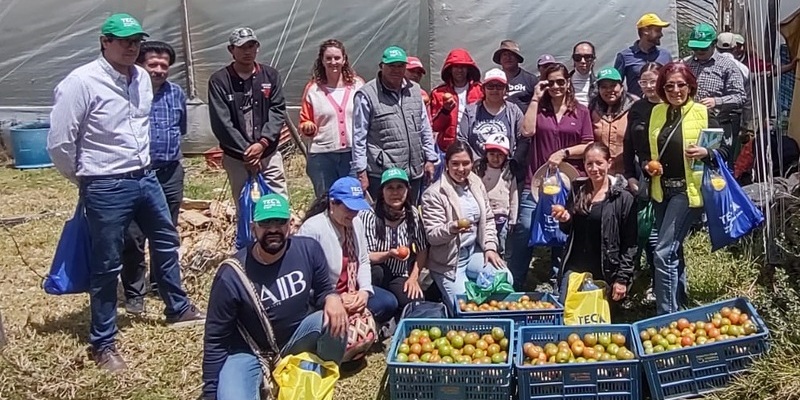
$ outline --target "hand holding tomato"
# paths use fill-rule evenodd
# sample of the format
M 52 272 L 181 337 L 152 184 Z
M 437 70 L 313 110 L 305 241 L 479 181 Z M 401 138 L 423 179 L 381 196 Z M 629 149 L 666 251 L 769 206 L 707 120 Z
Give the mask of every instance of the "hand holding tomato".
M 558 204 L 554 204 L 551 209 L 551 216 L 560 223 L 564 223 L 568 222 L 571 218 L 570 214 L 563 205 Z

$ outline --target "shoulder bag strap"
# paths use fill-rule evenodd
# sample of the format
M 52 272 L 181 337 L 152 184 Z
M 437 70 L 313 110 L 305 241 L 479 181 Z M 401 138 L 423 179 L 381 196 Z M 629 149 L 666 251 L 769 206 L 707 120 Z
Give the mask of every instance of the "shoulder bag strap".
M 682 122 L 690 110 L 690 108 L 682 113 L 680 118 L 675 125 L 666 139 L 663 146 L 660 150 L 658 156 L 659 161 L 664 153 L 669 142 L 672 138 L 676 132 L 678 128 L 682 125 Z
M 245 288 L 248 295 L 255 309 L 267 338 L 268 344 L 270 348 L 266 353 L 271 356 L 270 360 L 277 360 L 280 356 L 280 349 L 277 345 L 272 327 L 269 321 L 267 312 L 257 294 L 257 290 L 252 282 L 247 276 L 239 260 L 235 258 L 229 258 L 222 263 L 228 265 L 237 275 Z M 249 333 L 239 323 L 239 329 L 245 339 L 257 355 L 261 355 L 262 353 Z

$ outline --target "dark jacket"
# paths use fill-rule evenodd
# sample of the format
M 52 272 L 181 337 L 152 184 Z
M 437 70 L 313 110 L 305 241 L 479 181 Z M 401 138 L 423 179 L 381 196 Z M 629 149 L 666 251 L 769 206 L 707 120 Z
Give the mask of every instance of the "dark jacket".
M 637 237 L 638 233 L 637 214 L 633 195 L 627 189 L 627 180 L 621 175 L 609 177 L 611 181 L 607 196 L 608 202 L 604 204 L 601 215 L 601 227 L 602 237 L 596 239 L 601 240 L 601 250 L 602 254 L 601 265 L 603 273 L 603 279 L 610 284 L 618 282 L 630 286 L 633 280 L 634 258 L 637 251 Z M 562 265 L 566 265 L 571 253 L 574 237 L 572 233 L 572 222 L 575 217 L 574 209 L 575 193 L 580 191 L 584 185 L 590 184 L 588 179 L 582 178 L 573 182 L 566 206 L 572 217 L 569 221 L 560 224 L 561 230 L 569 235 L 566 254 L 563 259 Z
M 232 64 L 215 72 L 209 79 L 208 92 L 208 103 L 211 129 L 224 153 L 234 158 L 242 160 L 244 151 L 251 145 L 259 141 L 266 145 L 262 157 L 268 157 L 277 150 L 282 129 L 285 121 L 285 102 L 278 70 L 262 64 L 257 64 L 256 71 L 252 79 L 254 140 L 244 133 L 245 125 L 243 109 L 245 89 Z

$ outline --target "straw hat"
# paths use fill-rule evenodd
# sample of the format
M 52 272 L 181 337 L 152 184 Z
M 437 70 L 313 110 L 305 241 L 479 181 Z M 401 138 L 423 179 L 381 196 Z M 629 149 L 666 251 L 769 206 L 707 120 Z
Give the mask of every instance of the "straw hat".
M 531 182 L 531 193 L 535 201 L 538 203 L 540 187 L 546 182 L 549 183 L 557 184 L 557 179 L 555 175 L 555 171 L 550 170 L 550 175 L 545 179 L 548 174 L 549 165 L 544 163 L 533 175 Z M 562 181 L 569 189 L 571 186 L 571 182 L 580 177 L 579 171 L 572 165 L 566 162 L 561 162 L 558 167 L 558 171 L 561 176 Z

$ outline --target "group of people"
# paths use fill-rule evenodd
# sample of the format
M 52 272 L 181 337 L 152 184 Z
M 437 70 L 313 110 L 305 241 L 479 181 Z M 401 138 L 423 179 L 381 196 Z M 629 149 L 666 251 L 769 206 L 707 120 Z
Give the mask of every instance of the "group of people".
M 184 91 L 166 79 L 176 54 L 167 43 L 143 40 L 148 36 L 133 16 L 115 13 L 101 27 L 101 56 L 72 72 L 56 88 L 47 148 L 57 169 L 77 185 L 92 237 L 90 341 L 97 366 L 116 372 L 126 367 L 114 344 L 117 276 L 122 272 L 128 313 L 144 313 L 145 277 L 144 242 L 149 241 L 151 281 L 165 303 L 167 323 L 179 326 L 206 321 L 203 372 L 205 398 L 257 398 L 261 378 L 258 349 L 279 348 L 281 355 L 309 351 L 326 360 L 342 361 L 347 343 L 346 334 L 353 315 L 368 311 L 379 325 L 398 319 L 404 306 L 417 299 L 439 300 L 450 306 L 478 276 L 504 274 L 517 290 L 527 289 L 533 252 L 528 242 L 544 174 L 563 172 L 571 189 L 565 207 L 549 213 L 568 236 L 565 247 L 551 247 L 550 284 L 563 295 L 570 272 L 590 272 L 609 283 L 612 301 L 622 301 L 628 294 L 641 250 L 637 244 L 637 211 L 652 203 L 656 217 L 647 250 L 658 314 L 672 313 L 687 303 L 682 241 L 702 213 L 701 175 L 694 161 L 711 162 L 711 149 L 696 146 L 702 129 L 721 126 L 726 138 L 718 150 L 727 161 L 735 157 L 737 137 L 746 123 L 746 76 L 736 56 L 737 37 L 701 23 L 693 29 L 689 43 L 694 55 L 677 62 L 659 43 L 667 23 L 651 13 L 637 21 L 638 40 L 617 54 L 615 64 L 595 71 L 595 46 L 584 40 L 573 47 L 572 68 L 547 54 L 538 57 L 536 74 L 520 67 L 526 58 L 515 41 L 503 40 L 491 60 L 499 66 L 482 73 L 467 49 L 455 49 L 446 56 L 441 73 L 443 83 L 428 92 L 419 87 L 426 68 L 397 45 L 385 48 L 375 77 L 366 82 L 352 68 L 343 42 L 333 39 L 322 42 L 301 102 L 299 129 L 308 147 L 307 171 L 317 197 L 296 234 L 291 235 L 287 185 L 278 144 L 287 111 L 278 70 L 257 61 L 260 42 L 251 28 L 237 28 L 230 34 L 228 48 L 234 62 L 212 74 L 207 90 L 211 128 L 224 153 L 223 164 L 235 199 L 254 174 L 262 174 L 271 192 L 257 200 L 251 226 L 256 240 L 219 269 L 212 285 L 207 316 L 191 304 L 181 286 L 176 221 L 182 195 L 181 136 L 186 133 L 186 107 Z M 260 310 L 265 310 L 274 338 L 262 329 Z M 244 270 L 247 282 L 241 280 L 236 268 Z

